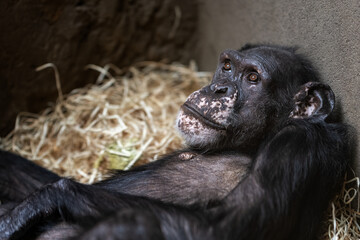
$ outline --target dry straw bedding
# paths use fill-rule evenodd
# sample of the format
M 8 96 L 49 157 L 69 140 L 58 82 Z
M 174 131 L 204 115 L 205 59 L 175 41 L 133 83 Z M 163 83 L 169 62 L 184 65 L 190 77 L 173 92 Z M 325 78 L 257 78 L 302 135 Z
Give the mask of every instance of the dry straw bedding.
M 37 70 L 43 70 L 48 67 L 52 67 L 55 72 L 55 77 L 59 95 L 58 101 L 40 114 L 20 113 L 17 118 L 14 130 L 4 138 L 0 139 L 0 148 L 15 152 L 63 176 L 72 177 L 84 183 L 90 183 L 104 179 L 107 173 L 107 169 L 128 169 L 135 165 L 154 161 L 164 154 L 181 147 L 183 143 L 174 127 L 177 114 L 179 107 L 190 93 L 204 85 L 210 81 L 211 74 L 206 72 L 197 72 L 193 64 L 189 67 L 176 64 L 167 64 L 155 62 L 143 62 L 126 69 L 121 70 L 112 65 L 107 65 L 103 67 L 92 65 L 86 67 L 99 72 L 99 76 L 95 84 L 79 89 L 74 90 L 64 97 L 61 91 L 59 75 L 55 66 L 51 64 L 46 64 Z M 359 186 L 359 178 L 354 178 L 344 182 L 342 191 L 333 202 L 329 210 L 328 219 L 324 224 L 322 239 L 360 239 L 360 227 L 358 221 L 360 213 L 349 206 L 354 202 Z

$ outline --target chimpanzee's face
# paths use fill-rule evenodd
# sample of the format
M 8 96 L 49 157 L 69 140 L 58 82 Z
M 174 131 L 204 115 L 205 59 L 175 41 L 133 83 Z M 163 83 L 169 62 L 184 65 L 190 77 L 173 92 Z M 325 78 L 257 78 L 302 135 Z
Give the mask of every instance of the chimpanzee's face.
M 291 78 L 291 74 L 284 70 L 287 64 L 297 64 L 292 62 L 292 56 L 287 52 L 282 52 L 277 49 L 263 49 L 255 48 L 244 51 L 227 50 L 221 53 L 218 66 L 213 78 L 211 84 L 191 94 L 181 108 L 177 120 L 177 127 L 180 132 L 189 146 L 200 148 L 231 148 L 251 146 L 258 139 L 262 138 L 266 129 L 270 122 L 276 121 L 277 111 L 279 105 L 288 105 L 290 104 L 285 102 L 291 100 L 282 96 L 282 103 L 279 103 L 279 96 L 282 92 L 275 88 L 288 88 L 288 78 Z M 288 111 L 288 106 L 283 106 L 282 111 Z

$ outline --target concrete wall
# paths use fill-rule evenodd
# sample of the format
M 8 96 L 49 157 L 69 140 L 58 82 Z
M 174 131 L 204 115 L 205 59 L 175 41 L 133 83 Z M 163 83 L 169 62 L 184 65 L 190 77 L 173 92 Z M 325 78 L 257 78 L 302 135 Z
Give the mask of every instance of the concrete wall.
M 228 48 L 238 48 L 247 42 L 254 43 L 271 43 L 289 45 L 296 45 L 301 47 L 300 51 L 309 57 L 322 74 L 323 80 L 331 85 L 337 97 L 337 102 L 342 104 L 345 121 L 353 126 L 360 132 L 360 83 L 360 0 L 345 0 L 341 1 L 335 0 L 315 0 L 311 1 L 299 0 L 243 0 L 211 1 L 199 0 L 199 24 L 197 54 L 200 70 L 214 70 L 219 52 Z M 357 154 L 357 171 L 360 175 L 360 161 L 359 154 Z

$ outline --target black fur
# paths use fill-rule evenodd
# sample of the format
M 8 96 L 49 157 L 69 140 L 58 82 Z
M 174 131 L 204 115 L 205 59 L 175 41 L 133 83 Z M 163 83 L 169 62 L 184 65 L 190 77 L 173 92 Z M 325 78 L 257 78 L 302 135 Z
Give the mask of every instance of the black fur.
M 178 120 L 178 126 L 190 145 L 189 149 L 176 152 L 156 162 L 139 167 L 127 172 L 118 172 L 110 179 L 91 185 L 86 185 L 62 178 L 22 158 L 7 152 L 0 152 L 0 197 L 4 204 L 0 206 L 4 213 L 0 219 L 0 239 L 53 239 L 66 232 L 66 237 L 77 239 L 278 239 L 316 239 L 323 214 L 340 185 L 345 173 L 350 153 L 346 127 L 340 123 L 329 123 L 325 121 L 334 107 L 334 95 L 327 85 L 318 83 L 318 75 L 309 62 L 303 57 L 296 54 L 295 49 L 268 45 L 249 45 L 238 51 L 228 50 L 221 54 L 218 67 L 211 84 L 189 97 Z M 211 99 L 218 101 L 218 105 L 211 107 Z M 213 138 L 208 140 L 209 133 Z

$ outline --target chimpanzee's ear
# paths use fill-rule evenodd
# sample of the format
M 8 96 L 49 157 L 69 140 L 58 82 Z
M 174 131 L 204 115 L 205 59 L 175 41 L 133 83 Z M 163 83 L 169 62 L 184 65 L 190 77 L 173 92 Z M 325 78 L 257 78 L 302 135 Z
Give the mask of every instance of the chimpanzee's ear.
M 295 106 L 293 111 L 291 112 L 290 117 L 295 118 L 315 118 L 323 120 L 331 113 L 334 107 L 335 103 L 335 97 L 333 92 L 329 86 L 325 84 L 317 82 L 309 82 L 300 87 L 300 91 L 296 94 L 294 98 L 295 102 Z

